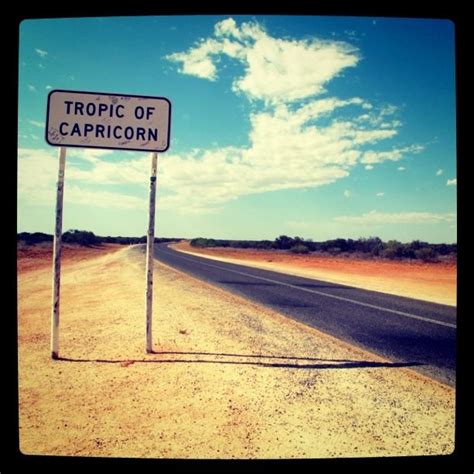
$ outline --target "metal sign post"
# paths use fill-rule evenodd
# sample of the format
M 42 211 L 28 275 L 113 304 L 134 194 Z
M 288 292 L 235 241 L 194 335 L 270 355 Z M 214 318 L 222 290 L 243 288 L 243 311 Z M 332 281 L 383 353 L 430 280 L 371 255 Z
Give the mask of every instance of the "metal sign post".
M 57 186 L 56 206 L 55 227 L 53 254 L 53 285 L 52 308 L 51 331 L 51 356 L 54 360 L 59 358 L 59 328 L 60 306 L 60 287 L 61 265 L 62 222 L 63 207 L 64 180 L 66 147 L 59 147 L 59 168 Z
M 152 307 L 153 285 L 153 257 L 155 222 L 155 210 L 157 159 L 157 152 L 164 152 L 169 148 L 170 138 L 171 104 L 168 98 L 119 94 L 61 90 L 52 90 L 48 96 L 45 140 L 51 145 L 59 147 L 59 171 L 57 187 L 56 218 L 54 241 L 52 314 L 51 325 L 51 358 L 59 359 L 60 282 L 61 264 L 61 248 L 64 176 L 66 147 L 97 148 L 123 150 L 148 151 L 152 152 L 149 204 L 149 219 L 147 236 L 145 309 L 146 319 L 146 353 L 152 352 Z
M 151 156 L 150 191 L 149 189 L 149 217 L 147 238 L 146 261 L 146 352 L 149 353 L 153 352 L 152 347 L 152 314 L 153 292 L 153 261 L 154 240 L 156 189 L 157 161 L 157 153 L 153 152 Z

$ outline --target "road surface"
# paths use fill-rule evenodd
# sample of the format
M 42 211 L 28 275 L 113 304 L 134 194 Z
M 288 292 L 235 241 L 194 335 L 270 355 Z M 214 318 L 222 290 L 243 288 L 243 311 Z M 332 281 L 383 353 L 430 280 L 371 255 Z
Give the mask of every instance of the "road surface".
M 416 370 L 451 386 L 455 386 L 456 346 L 456 308 L 449 306 L 371 291 L 239 265 L 218 261 L 187 254 L 168 248 L 166 244 L 156 244 L 154 258 L 168 265 L 195 277 L 274 310 L 300 322 L 362 348 L 383 356 L 395 362 L 401 362 L 410 365 Z

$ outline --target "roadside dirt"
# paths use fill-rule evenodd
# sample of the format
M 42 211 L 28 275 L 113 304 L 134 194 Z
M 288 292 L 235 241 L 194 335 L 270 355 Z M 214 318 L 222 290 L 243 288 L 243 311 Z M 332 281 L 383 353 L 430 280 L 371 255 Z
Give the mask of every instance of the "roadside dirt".
M 52 242 L 43 242 L 43 243 L 31 245 L 21 244 L 17 244 L 17 271 L 23 273 L 27 271 L 52 267 L 53 250 L 53 246 Z M 86 247 L 82 247 L 75 244 L 71 244 L 63 243 L 61 247 L 62 259 L 62 264 L 67 266 L 85 260 L 89 259 L 94 256 L 101 256 L 116 251 L 123 246 L 116 244 L 105 244 L 97 246 Z
M 312 255 L 293 255 L 286 252 L 259 250 L 217 248 L 210 249 L 193 247 L 187 242 L 181 242 L 171 246 L 178 250 L 215 259 L 291 274 L 308 278 L 318 279 L 350 286 L 454 306 L 456 305 L 457 265 L 452 263 L 398 262 L 349 258 L 327 257 Z
M 50 249 L 38 250 L 35 264 L 22 262 L 24 258 L 19 252 L 18 294 L 20 447 L 23 453 L 48 455 L 200 459 L 217 458 L 308 458 L 450 454 L 454 447 L 454 390 L 319 332 L 157 263 L 155 267 L 154 316 L 154 354 L 144 355 L 144 255 L 138 248 L 118 247 L 101 253 L 93 249 L 74 249 L 64 255 L 62 283 L 60 349 L 61 361 L 51 361 L 49 350 L 51 283 Z

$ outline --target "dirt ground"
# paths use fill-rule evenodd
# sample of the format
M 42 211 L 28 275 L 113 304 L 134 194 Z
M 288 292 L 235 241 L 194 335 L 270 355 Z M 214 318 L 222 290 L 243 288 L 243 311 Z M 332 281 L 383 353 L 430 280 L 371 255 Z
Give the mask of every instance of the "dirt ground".
M 106 246 L 103 253 L 99 249 L 73 248 L 64 253 L 61 300 L 60 361 L 50 360 L 51 248 L 45 247 L 19 253 L 18 295 L 20 446 L 22 453 L 75 456 L 201 459 L 216 458 L 308 458 L 450 454 L 454 447 L 454 390 L 291 320 L 157 263 L 155 264 L 154 319 L 154 354 L 144 354 L 144 254 L 135 247 Z
M 457 268 L 455 263 L 397 262 L 391 261 L 369 260 L 350 258 L 327 257 L 312 255 L 293 255 L 285 252 L 258 250 L 216 248 L 211 249 L 191 247 L 188 241 L 172 245 L 175 249 L 233 263 L 238 263 L 256 267 L 300 276 L 328 281 L 381 292 L 449 305 L 456 306 Z
M 48 242 L 44 242 L 35 245 L 17 244 L 17 271 L 22 274 L 28 271 L 52 267 L 52 243 Z M 117 250 L 123 247 L 117 244 L 105 244 L 100 246 L 82 247 L 72 244 L 63 243 L 61 251 L 62 257 L 62 265 L 69 266 L 72 264 L 89 259 L 95 256 L 102 256 L 106 254 Z

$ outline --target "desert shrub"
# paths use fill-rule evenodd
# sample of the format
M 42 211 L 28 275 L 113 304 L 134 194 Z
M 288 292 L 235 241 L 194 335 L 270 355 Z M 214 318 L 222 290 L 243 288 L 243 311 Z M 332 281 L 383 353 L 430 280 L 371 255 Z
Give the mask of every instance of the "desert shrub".
M 274 247 L 273 242 L 272 242 L 268 240 L 263 240 L 261 241 L 257 241 L 255 244 L 255 248 L 260 249 L 268 250 L 273 248 Z
M 289 249 L 290 251 L 291 252 L 297 254 L 308 254 L 309 252 L 309 250 L 307 246 L 302 244 L 298 244 L 293 246 Z
M 419 259 L 425 262 L 435 262 L 439 261 L 438 255 L 436 251 L 433 249 L 429 247 L 424 247 L 419 249 L 414 252 L 417 259 Z

